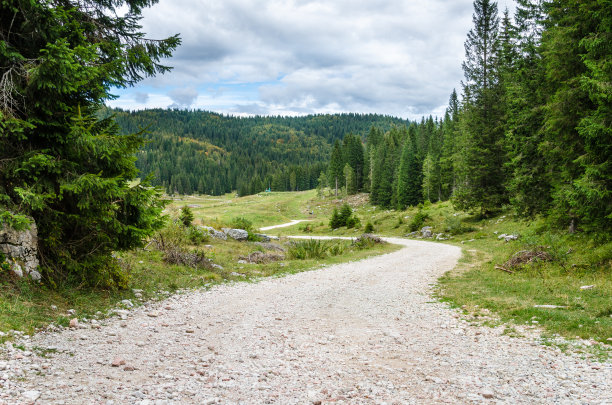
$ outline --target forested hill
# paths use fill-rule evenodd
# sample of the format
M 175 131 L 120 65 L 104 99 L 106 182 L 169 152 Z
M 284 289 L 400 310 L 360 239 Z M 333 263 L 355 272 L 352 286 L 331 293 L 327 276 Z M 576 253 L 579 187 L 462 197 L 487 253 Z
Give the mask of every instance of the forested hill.
M 395 126 L 402 127 L 411 123 L 407 120 L 375 114 L 351 114 L 313 115 L 302 117 L 236 117 L 203 111 L 153 109 L 133 112 L 119 110 L 106 111 L 114 114 L 123 133 L 133 133 L 145 128 L 149 132 L 145 135 L 149 141 L 138 156 L 137 165 L 143 175 L 151 173 L 155 176 L 154 183 L 163 186 L 169 193 L 176 192 L 183 194 L 200 193 L 217 195 L 236 190 L 243 195 L 261 191 L 268 187 L 278 191 L 311 189 L 315 187 L 320 173 L 326 169 L 333 143 L 343 138 L 345 134 L 352 133 L 364 138 L 373 125 L 385 131 Z

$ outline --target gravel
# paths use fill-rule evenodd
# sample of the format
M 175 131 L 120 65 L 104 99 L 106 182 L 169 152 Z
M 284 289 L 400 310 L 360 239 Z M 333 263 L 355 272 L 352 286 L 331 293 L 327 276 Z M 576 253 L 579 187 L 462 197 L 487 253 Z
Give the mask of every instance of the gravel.
M 612 402 L 612 365 L 561 353 L 559 349 L 542 346 L 532 338 L 513 338 L 502 335 L 503 328 L 474 327 L 458 312 L 431 298 L 431 287 L 438 277 L 455 265 L 460 256 L 460 248 L 421 241 L 391 239 L 406 246 L 399 251 L 358 262 L 336 265 L 280 278 L 268 278 L 256 283 L 237 283 L 171 296 L 163 301 L 146 304 L 122 314 L 125 320 L 115 317 L 87 329 L 75 328 L 17 338 L 24 351 L 7 342 L 0 353 L 0 404 L 8 404 L 238 404 L 326 404 L 519 403 L 592 404 Z

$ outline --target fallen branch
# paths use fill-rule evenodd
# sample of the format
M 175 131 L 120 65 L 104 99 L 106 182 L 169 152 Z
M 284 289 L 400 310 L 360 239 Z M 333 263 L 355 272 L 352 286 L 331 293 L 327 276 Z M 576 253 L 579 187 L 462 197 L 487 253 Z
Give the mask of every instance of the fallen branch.
M 497 266 L 496 264 L 495 269 L 501 270 L 510 274 L 514 274 L 514 272 L 503 267 L 498 265 Z

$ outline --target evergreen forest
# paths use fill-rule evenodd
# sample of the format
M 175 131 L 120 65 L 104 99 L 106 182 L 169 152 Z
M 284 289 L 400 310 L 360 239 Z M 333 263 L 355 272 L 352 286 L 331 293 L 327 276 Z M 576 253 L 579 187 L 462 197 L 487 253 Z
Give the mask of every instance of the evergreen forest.
M 144 129 L 147 142 L 138 155 L 137 166 L 143 174 L 153 174 L 154 184 L 161 186 L 168 194 L 202 194 L 219 195 L 233 191 L 241 195 L 255 194 L 269 188 L 275 191 L 292 191 L 314 189 L 322 172 L 326 171 L 333 143 L 348 134 L 356 134 L 361 143 L 372 126 L 386 130 L 408 124 L 407 120 L 374 114 L 352 114 L 314 115 L 302 117 L 258 117 L 242 118 L 201 111 L 152 109 L 132 112 L 117 110 L 104 110 L 105 116 L 113 115 L 124 133 L 137 133 Z
M 475 0 L 472 27 L 465 42 L 464 78 L 460 97 L 455 90 L 451 93 L 446 113 L 441 120 L 428 119 L 389 131 L 372 130 L 366 144 L 366 157 L 364 190 L 369 190 L 371 202 L 383 207 L 400 209 L 426 201 L 451 200 L 456 207 L 486 217 L 506 206 L 511 206 L 522 217 L 546 216 L 556 225 L 567 227 L 572 232 L 579 228 L 609 238 L 612 225 L 612 5 L 609 1 L 538 1 L 520 0 L 514 17 L 506 10 L 500 14 L 495 1 Z
M 291 118 L 277 117 L 240 118 L 199 111 L 151 110 L 136 112 L 113 111 L 120 126 L 127 134 L 149 127 L 148 143 L 139 154 L 137 165 L 143 173 L 153 173 L 156 182 L 170 193 L 194 193 L 221 194 L 235 189 L 240 196 L 265 190 L 290 191 L 329 186 L 347 193 L 369 192 L 371 203 L 385 208 L 400 209 L 427 201 L 452 200 L 456 207 L 486 217 L 509 205 L 522 217 L 547 216 L 558 225 L 605 233 L 612 229 L 612 95 L 610 83 L 612 75 L 612 8 L 609 1 L 542 1 L 519 0 L 515 14 L 498 10 L 496 1 L 475 0 L 472 26 L 465 41 L 464 77 L 460 90 L 451 92 L 445 115 L 439 118 L 427 117 L 415 122 L 385 116 L 352 114 L 324 115 Z

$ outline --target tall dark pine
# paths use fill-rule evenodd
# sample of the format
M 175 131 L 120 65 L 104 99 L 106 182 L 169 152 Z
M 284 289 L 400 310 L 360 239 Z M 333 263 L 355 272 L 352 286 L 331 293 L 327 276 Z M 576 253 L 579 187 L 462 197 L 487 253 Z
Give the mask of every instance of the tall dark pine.
M 612 73 L 612 9 L 608 1 L 560 0 L 546 3 L 548 19 L 542 40 L 543 56 L 548 88 L 552 90 L 545 107 L 545 142 L 541 145 L 553 174 L 553 215 L 572 229 L 582 228 L 586 230 L 601 232 L 609 238 L 612 225 L 612 100 L 610 88 Z
M 344 161 L 343 157 L 342 148 L 339 140 L 336 140 L 333 147 L 329 166 L 328 171 L 328 179 L 330 183 L 330 186 L 335 188 L 335 195 L 338 196 L 338 188 L 342 186 L 343 184 L 344 175 L 343 171 L 344 167 Z
M 463 66 L 465 76 L 464 89 L 464 104 L 460 125 L 463 149 L 458 156 L 456 189 L 453 202 L 460 209 L 477 211 L 485 217 L 498 208 L 506 199 L 504 181 L 503 121 L 504 113 L 503 105 L 499 101 L 503 96 L 498 67 L 500 55 L 498 37 L 499 19 L 497 13 L 497 3 L 487 0 L 474 1 L 473 29 L 469 33 L 465 43 L 466 57 Z
M 423 201 L 422 184 L 422 175 L 421 168 L 417 154 L 416 140 L 408 138 L 405 142 L 403 147 L 399 165 L 397 187 L 396 192 L 398 209 L 402 210 L 409 206 L 414 206 Z
M 532 0 L 519 0 L 515 18 L 515 26 L 510 35 L 515 55 L 512 68 L 505 81 L 508 117 L 506 135 L 506 147 L 509 159 L 507 165 L 509 177 L 507 185 L 510 196 L 510 201 L 519 215 L 529 217 L 546 213 L 551 205 L 551 175 L 541 148 L 543 141 L 544 107 L 547 92 L 545 88 L 546 78 L 540 48 L 543 17 L 541 2 Z
M 457 149 L 456 144 L 456 139 L 459 128 L 458 126 L 459 116 L 459 102 L 456 90 L 453 90 L 449 99 L 449 105 L 446 111 L 444 119 L 441 126 L 443 137 L 443 142 L 439 164 L 440 164 L 440 173 L 441 199 L 446 200 L 450 198 L 455 188 L 456 178 L 454 168 L 455 154 Z
M 354 173 L 354 185 L 355 191 L 361 190 L 363 188 L 364 160 L 364 149 L 361 140 L 358 136 L 348 133 L 344 139 L 344 150 L 345 162 L 350 166 Z

